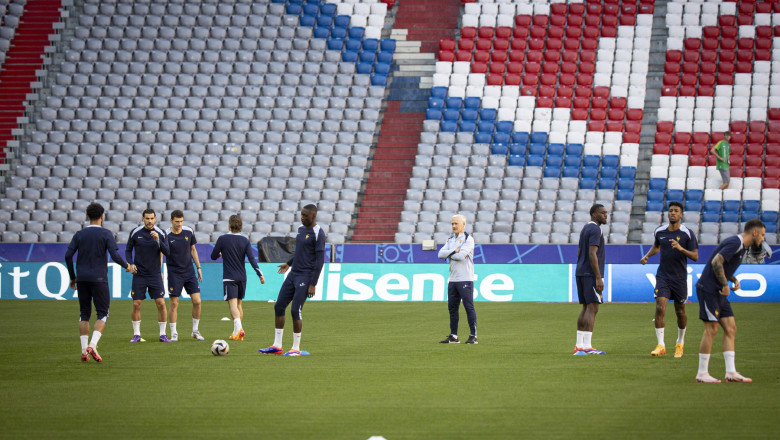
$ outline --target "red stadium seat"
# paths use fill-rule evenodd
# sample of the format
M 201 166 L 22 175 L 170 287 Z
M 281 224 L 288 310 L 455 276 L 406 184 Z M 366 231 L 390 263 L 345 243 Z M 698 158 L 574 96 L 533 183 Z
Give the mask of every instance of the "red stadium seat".
M 780 156 L 767 155 L 764 159 L 764 164 L 767 171 L 772 169 L 772 177 L 780 177 Z M 766 171 L 764 172 L 769 174 Z
M 773 189 L 780 188 L 780 179 L 776 178 L 766 178 L 763 180 L 764 186 L 764 188 L 769 188 Z
M 573 74 L 577 72 L 577 64 L 574 62 L 567 62 L 565 61 L 561 63 L 560 68 L 561 73 L 569 74 Z
M 583 109 L 588 109 L 590 106 L 590 98 L 586 97 L 578 97 L 580 96 L 573 98 L 573 104 L 574 108 Z
M 748 155 L 745 159 L 745 163 L 746 167 L 759 167 L 759 168 L 763 166 L 763 158 L 760 156 L 753 156 L 749 154 L 751 154 L 748 150 Z M 763 150 L 762 152 L 758 154 L 763 154 Z
M 542 51 L 530 51 L 526 53 L 526 55 L 527 61 L 534 62 L 541 64 L 542 58 L 543 60 L 543 55 Z
M 547 74 L 551 74 L 556 75 L 558 72 L 559 66 L 557 62 L 548 62 L 546 61 L 542 63 L 542 71 Z
M 513 61 L 509 61 L 508 65 L 507 66 L 507 72 L 510 73 L 522 73 L 523 69 L 523 66 L 521 62 Z
M 629 132 L 634 133 L 638 135 L 641 133 L 641 121 L 626 121 L 625 124 L 625 128 L 626 132 Z
M 572 109 L 571 118 L 573 120 L 587 120 L 588 118 L 588 114 L 587 109 L 579 108 L 574 108 Z
M 689 166 L 706 166 L 706 157 L 704 156 L 690 156 L 689 159 Z
M 564 35 L 564 31 L 563 27 L 559 26 L 552 26 L 552 25 L 547 28 L 547 38 L 558 39 L 558 40 L 562 39 Z
M 761 178 L 762 176 L 762 168 L 760 167 L 746 167 L 744 172 L 744 176 L 747 177 L 756 177 Z
M 549 19 L 549 15 L 536 14 L 532 16 L 532 21 L 534 25 L 539 26 L 545 27 L 548 25 Z
M 692 96 L 690 97 L 696 96 L 696 89 L 694 86 L 686 85 L 681 85 L 678 92 L 679 96 Z
M 576 87 L 574 89 L 575 96 L 580 97 L 590 98 L 592 94 L 592 89 L 590 88 Z
M 544 60 L 550 62 L 555 62 L 556 64 L 560 61 L 561 57 L 561 53 L 560 52 L 548 51 L 544 51 L 543 56 Z
M 539 87 L 537 96 L 553 98 L 555 95 L 555 88 L 548 84 L 545 84 L 542 82 Z
M 503 50 L 504 51 L 494 51 L 490 53 L 490 57 L 492 61 L 501 62 L 503 62 L 502 63 L 507 61 L 507 55 L 508 55 L 507 51 Z
M 735 178 L 741 178 L 744 176 L 744 172 L 743 167 L 739 166 L 731 166 L 730 169 L 730 177 Z
M 540 80 L 541 84 L 547 85 L 550 86 L 557 84 L 557 79 L 555 75 L 556 74 L 546 73 L 542 73 Z M 543 65 L 546 67 L 548 64 Z
M 672 154 L 687 155 L 689 154 L 689 146 L 688 144 L 680 143 L 674 143 L 672 146 Z
M 478 37 L 481 38 L 488 39 L 492 39 L 493 35 L 494 35 L 495 29 L 492 27 L 483 26 L 478 28 L 477 33 Z
M 696 143 L 695 143 L 691 145 L 691 155 L 705 157 L 707 154 L 709 149 L 708 144 Z
M 495 36 L 497 39 L 501 39 L 508 40 L 511 38 L 512 34 L 512 28 L 506 26 L 496 27 L 496 32 Z
M 455 49 L 455 40 L 453 39 L 441 39 L 439 43 L 439 48 L 440 50 L 449 51 L 454 51 Z
M 439 62 L 440 61 L 452 62 L 455 61 L 455 53 L 451 51 L 439 51 L 438 58 Z
M 591 108 L 590 117 L 591 121 L 595 120 L 599 121 L 603 121 L 606 120 L 607 113 L 605 109 L 603 108 Z
M 595 72 L 595 63 L 593 62 L 584 61 L 579 64 L 578 69 L 579 73 L 590 74 L 594 74 Z
M 748 157 L 752 156 L 760 160 L 764 153 L 764 146 L 763 142 L 761 143 L 757 143 L 749 142 L 745 147 Z
M 495 51 L 501 51 L 505 53 L 509 48 L 509 40 L 507 39 L 494 39 L 493 42 L 493 47 Z
M 506 64 L 505 64 L 501 62 L 492 62 L 488 65 L 491 73 L 493 73 L 502 74 L 506 72 Z
M 773 5 L 770 3 L 759 3 L 761 4 L 756 4 L 756 12 L 759 13 L 769 13 L 773 12 Z
M 686 38 L 684 41 L 684 45 L 686 50 L 699 50 L 701 47 L 701 40 L 697 38 Z
M 627 98 L 625 97 L 616 96 L 614 97 L 609 98 L 609 102 L 610 108 L 612 108 L 625 109 L 627 105 Z
M 765 132 L 767 128 L 767 126 L 766 122 L 762 121 L 751 121 L 748 125 L 749 131 L 754 132 Z
M 692 136 L 692 142 L 698 144 L 708 144 L 710 141 L 710 137 L 709 133 L 705 132 L 694 132 Z
M 684 73 L 680 81 L 681 85 L 688 86 L 693 86 L 697 84 L 697 78 L 696 74 Z
M 698 90 L 698 95 L 701 96 L 714 96 L 715 92 L 715 90 L 714 86 L 706 85 L 700 85 L 697 90 Z
M 522 27 L 526 28 L 530 26 L 532 19 L 531 21 L 531 16 L 527 15 L 519 15 L 515 16 L 515 25 L 516 23 L 515 29 L 519 28 L 517 27 Z
M 769 155 L 776 156 L 780 157 L 780 143 L 768 143 L 766 146 L 766 154 Z
M 660 121 L 658 122 L 657 123 L 657 132 L 667 133 L 671 134 L 673 132 L 674 128 L 674 122 L 670 121 Z
M 600 132 L 604 132 L 606 127 L 604 121 L 596 120 L 591 119 L 588 123 L 588 131 Z
M 682 67 L 682 72 L 685 73 L 690 74 L 694 74 L 694 75 L 699 72 L 699 67 L 698 62 L 683 62 Z
M 584 24 L 584 19 L 582 15 L 570 14 L 566 17 L 566 20 L 568 27 L 580 27 Z
M 576 38 L 568 38 L 564 40 L 563 45 L 564 49 L 568 51 L 574 51 L 579 50 L 580 46 L 580 40 Z
M 529 61 L 525 63 L 525 72 L 535 74 L 539 74 L 541 71 L 541 64 L 537 62 L 533 62 Z
M 585 50 L 589 50 L 594 51 L 597 49 L 598 45 L 598 40 L 595 38 L 582 38 L 580 46 Z
M 482 61 L 475 61 L 472 65 L 471 69 L 472 73 L 487 73 L 488 68 L 486 63 Z
M 491 73 L 487 75 L 487 85 L 497 85 L 499 86 L 503 84 L 503 75 L 501 74 L 495 73 Z
M 739 73 L 752 73 L 753 69 L 753 62 L 749 62 L 745 61 L 747 62 L 737 62 L 736 72 Z
M 664 72 L 668 74 L 676 74 L 680 73 L 681 69 L 681 63 L 679 62 L 671 62 L 667 61 L 664 66 Z
M 702 61 L 700 65 L 700 69 L 701 73 L 709 74 L 713 74 L 717 72 L 717 64 L 713 61 Z
M 565 37 L 568 38 L 575 38 L 579 39 L 582 35 L 582 28 L 578 27 L 570 26 L 565 28 Z
M 472 56 L 472 52 L 470 51 L 465 51 L 461 50 L 456 53 L 456 61 L 471 61 Z
M 643 116 L 643 110 L 641 109 L 627 109 L 626 112 L 626 116 L 629 121 L 641 121 L 641 120 Z
M 540 51 L 544 50 L 545 44 L 545 42 L 543 38 L 531 38 L 528 42 L 528 46 L 530 50 L 533 50 Z
M 622 26 L 634 26 L 636 23 L 636 16 L 634 15 L 621 15 L 619 18 L 619 24 Z M 633 5 L 628 5 L 631 6 Z
M 731 167 L 738 167 L 742 168 L 744 164 L 744 157 L 741 155 L 735 155 L 733 154 L 729 156 L 729 163 Z
M 734 83 L 734 78 L 733 74 L 729 74 L 719 73 L 717 76 L 717 84 L 720 85 L 733 85 Z
M 567 8 L 566 4 L 562 3 L 556 3 L 550 5 L 551 13 L 554 15 L 565 16 L 567 13 Z
M 489 62 L 490 58 L 490 52 L 486 50 L 479 50 L 475 52 L 473 56 L 475 61 L 486 63 Z
M 661 88 L 661 92 L 662 96 L 677 96 L 677 86 L 671 85 L 665 85 Z
M 671 144 L 672 140 L 672 136 L 671 133 L 657 132 L 656 131 L 655 138 L 655 143 L 666 144 Z
M 745 62 L 749 62 L 752 61 L 753 57 L 753 50 L 751 49 L 739 49 L 737 52 L 737 61 Z
M 720 28 L 716 26 L 706 26 L 702 28 L 703 39 L 718 39 L 720 35 Z
M 532 25 L 529 30 L 529 34 L 531 38 L 544 39 L 546 36 L 546 27 L 544 26 L 536 25 Z
M 778 118 L 773 118 L 770 116 L 770 120 L 767 124 L 767 128 L 769 132 L 780 132 L 780 121 L 775 120 Z M 780 110 L 780 109 L 770 109 L 769 110 L 770 115 L 771 115 L 772 110 L 776 110 L 776 111 Z
M 686 144 L 690 144 L 691 142 L 692 137 L 691 133 L 683 132 L 676 132 L 674 135 L 674 142 L 677 143 Z
M 615 132 L 623 132 L 623 121 L 615 121 L 607 120 L 606 123 L 605 129 L 606 131 Z
M 623 109 L 615 108 L 610 108 L 608 112 L 608 119 L 611 121 L 623 121 L 625 118 L 625 112 Z
M 706 73 L 702 73 L 699 77 L 699 83 L 700 85 L 709 86 L 714 86 L 716 81 L 716 78 L 714 74 Z
M 640 143 L 640 135 L 639 133 L 629 132 L 624 132 L 623 135 L 623 142 L 626 143 Z
M 509 73 L 505 76 L 504 80 L 506 85 L 518 85 L 518 87 L 521 83 L 521 77 L 519 74 L 513 73 Z
M 474 27 L 465 26 L 461 28 L 461 39 L 475 39 L 477 35 L 477 29 Z
M 730 124 L 730 131 L 735 132 L 741 132 L 744 134 L 746 131 L 747 133 L 748 125 L 746 121 L 732 121 Z M 736 142 L 736 139 L 732 139 L 732 140 Z M 744 137 L 743 140 L 744 142 Z
M 536 106 L 542 108 L 552 108 L 554 103 L 552 98 L 548 97 L 540 97 L 538 96 L 536 100 Z
M 770 61 L 772 52 L 770 49 L 765 49 L 761 48 L 763 49 L 756 49 L 754 52 L 754 60 L 757 61 Z
M 512 62 L 516 62 L 520 64 L 522 69 L 522 62 L 524 61 L 525 57 L 525 52 L 522 50 L 518 50 L 514 49 L 509 51 L 509 55 L 508 57 L 511 63 Z
M 718 17 L 719 25 L 720 25 L 722 29 L 721 29 L 723 32 L 723 27 L 727 26 L 732 27 L 734 27 L 736 22 L 736 17 L 733 15 L 721 15 Z
M 575 83 L 575 75 L 572 73 L 561 73 L 558 79 L 558 82 L 562 85 L 573 86 Z
M 609 26 L 606 25 L 601 27 L 600 33 L 601 37 L 606 38 L 615 38 L 617 35 L 617 25 Z
M 594 90 L 594 95 L 591 101 L 591 107 L 593 108 L 606 109 L 608 106 L 608 100 L 605 98 L 601 96 L 597 96 L 596 94 L 596 90 Z
M 557 96 L 561 97 L 572 98 L 573 96 L 573 85 L 571 86 L 563 84 L 561 84 L 557 89 Z
M 743 143 L 736 143 L 732 142 L 731 144 L 731 148 L 730 149 L 732 154 L 738 155 L 740 156 L 744 155 L 745 151 L 745 144 Z
M 755 40 L 752 38 L 739 38 L 737 41 L 737 46 L 739 50 L 751 50 L 754 48 L 754 44 Z
M 555 107 L 558 108 L 571 108 L 572 104 L 572 99 L 568 97 L 563 97 L 559 95 L 555 99 Z
M 720 41 L 720 46 L 722 50 L 732 51 L 736 49 L 737 43 L 735 38 L 729 38 L 723 37 Z
M 516 26 L 513 29 L 513 41 L 520 39 L 522 39 L 524 44 L 525 43 L 525 39 L 528 37 L 529 33 L 528 27 L 524 27 Z
M 678 50 L 668 50 L 666 53 L 666 62 L 675 62 L 679 64 L 681 62 L 682 58 L 682 51 Z
M 718 58 L 718 52 L 715 50 L 703 50 L 701 53 L 701 59 L 702 63 L 707 62 L 716 63 Z
M 675 73 L 665 73 L 663 76 L 663 85 L 666 86 L 677 86 L 679 83 L 679 78 L 680 80 L 679 74 Z
M 537 87 L 539 83 L 539 74 L 525 73 L 522 77 L 522 82 L 524 86 L 532 86 Z
M 484 51 L 490 51 L 492 48 L 492 40 L 488 38 L 478 38 L 476 41 L 475 46 L 477 50 Z
M 655 143 L 653 147 L 653 154 L 669 155 L 671 151 L 670 144 Z
M 581 3 L 574 3 L 572 4 L 568 4 L 568 7 L 570 15 L 572 14 L 581 16 L 585 11 L 585 5 Z
M 474 41 L 470 39 L 465 39 L 461 38 L 458 42 L 458 51 L 472 51 L 474 48 Z

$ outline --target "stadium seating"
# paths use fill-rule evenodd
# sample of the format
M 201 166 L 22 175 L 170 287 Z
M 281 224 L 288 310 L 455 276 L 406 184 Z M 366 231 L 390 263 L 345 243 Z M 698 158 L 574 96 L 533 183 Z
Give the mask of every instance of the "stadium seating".
M 465 2 L 460 38 L 440 42 L 437 65 L 413 178 L 396 242 L 414 242 L 431 237 L 441 242 L 450 232 L 448 217 L 455 212 L 463 212 L 474 225 L 475 240 L 486 243 L 564 243 L 577 242 L 580 229 L 589 219 L 588 210 L 595 201 L 605 204 L 613 214 L 609 225 L 602 227 L 610 243 L 626 243 L 634 188 L 648 64 L 652 3 L 641 11 L 634 5 L 602 7 L 598 2 L 549 4 Z M 429 214 L 436 216 L 435 227 L 431 230 Z M 492 213 L 485 219 L 478 217 L 486 210 Z
M 343 242 L 351 222 L 377 124 L 396 42 L 380 38 L 388 4 L 379 2 L 332 3 L 316 0 L 281 2 L 113 2 L 87 0 L 72 26 L 72 39 L 64 42 L 63 61 L 50 75 L 51 84 L 0 208 L 0 217 L 10 219 L 1 236 L 4 242 L 68 241 L 83 225 L 85 204 L 98 199 L 108 208 L 105 225 L 123 242 L 147 206 L 156 210 L 161 221 L 174 209 L 185 209 L 186 223 L 197 224 L 197 240 L 208 243 L 227 231 L 226 218 L 239 211 L 244 219 L 244 230 L 255 241 L 267 234 L 292 234 L 297 211 L 307 202 L 318 203 L 320 220 L 329 225 L 329 240 L 334 243 Z

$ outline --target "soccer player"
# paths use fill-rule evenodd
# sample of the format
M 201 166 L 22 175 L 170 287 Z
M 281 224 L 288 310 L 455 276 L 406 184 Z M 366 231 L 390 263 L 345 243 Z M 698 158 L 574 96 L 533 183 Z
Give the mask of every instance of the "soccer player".
M 641 264 L 646 264 L 649 258 L 655 255 L 660 251 L 661 255 L 656 277 L 655 296 L 656 303 L 654 323 L 657 340 L 657 345 L 651 353 L 652 356 L 660 356 L 666 353 L 664 338 L 665 320 L 665 313 L 668 300 L 673 299 L 677 318 L 678 336 L 676 341 L 674 358 L 679 358 L 683 356 L 684 340 L 687 324 L 687 316 L 685 312 L 685 304 L 687 300 L 687 260 L 698 261 L 698 244 L 695 234 L 686 227 L 681 221 L 683 214 L 683 204 L 672 200 L 668 207 L 668 223 L 657 228 L 654 233 L 655 238 L 653 246 L 641 260 Z
M 129 271 L 131 267 L 119 254 L 117 244 L 111 232 L 102 227 L 104 208 L 99 203 L 91 203 L 85 210 L 90 223 L 87 227 L 77 232 L 73 237 L 68 247 L 64 257 L 70 276 L 70 288 L 77 290 L 80 308 L 79 330 L 82 350 L 81 355 L 81 361 L 88 362 L 92 358 L 98 362 L 103 362 L 97 350 L 97 345 L 104 331 L 109 312 L 110 296 L 107 274 L 107 264 L 106 251 L 110 254 L 112 260 Z M 91 339 L 88 344 L 92 303 L 94 303 L 97 317 Z M 78 274 L 74 271 L 73 256 L 78 252 L 76 266 Z
M 466 344 L 477 344 L 476 314 L 473 302 L 473 286 L 474 274 L 473 251 L 475 246 L 473 237 L 464 232 L 466 223 L 466 219 L 463 215 L 457 214 L 452 217 L 451 222 L 453 234 L 439 251 L 438 259 L 450 259 L 450 271 L 448 283 L 448 305 L 450 320 L 450 334 L 439 343 L 459 343 L 458 335 L 459 307 L 462 300 L 467 316 L 470 334 Z
M 742 234 L 729 237 L 722 241 L 715 249 L 709 259 L 696 286 L 700 309 L 700 318 L 705 324 L 699 351 L 699 364 L 696 382 L 718 383 L 722 382 L 708 374 L 708 367 L 713 341 L 720 325 L 724 332 L 722 346 L 726 372 L 725 378 L 726 382 L 752 382 L 752 379 L 743 376 L 735 369 L 735 341 L 736 325 L 734 315 L 728 297 L 730 291 L 728 281 L 732 282 L 735 291 L 740 289 L 740 284 L 734 274 L 741 263 L 747 248 L 751 246 L 761 244 L 764 240 L 766 229 L 764 223 L 755 218 L 746 223 Z
M 593 348 L 591 342 L 595 319 L 599 306 L 602 302 L 602 294 L 604 287 L 603 275 L 605 264 L 605 243 L 600 226 L 607 223 L 607 210 L 602 204 L 594 204 L 590 209 L 591 220 L 581 231 L 578 250 L 578 261 L 576 271 L 576 280 L 579 302 L 582 306 L 577 323 L 577 338 L 573 355 L 605 354 L 605 352 Z
M 718 188 L 722 190 L 729 188 L 730 178 L 729 160 L 730 150 L 730 144 L 731 132 L 727 130 L 724 134 L 724 139 L 718 142 L 710 148 L 710 153 L 716 157 L 716 168 L 719 172 L 722 178 L 722 185 Z
M 239 215 L 234 214 L 230 216 L 228 225 L 231 232 L 219 237 L 211 253 L 211 259 L 215 260 L 222 257 L 223 261 L 223 288 L 224 300 L 228 301 L 230 313 L 234 323 L 234 329 L 229 339 L 243 341 L 245 333 L 242 327 L 243 313 L 242 302 L 245 296 L 247 278 L 244 261 L 246 257 L 260 279 L 261 284 L 265 284 L 265 279 L 256 262 L 249 240 L 244 236 L 240 234 L 243 224 Z
M 198 328 L 201 312 L 201 302 L 200 291 L 198 283 L 203 281 L 201 266 L 195 245 L 197 241 L 193 230 L 189 227 L 183 225 L 184 216 L 182 210 L 174 210 L 171 214 L 171 227 L 166 231 L 170 254 L 166 260 L 168 272 L 168 286 L 170 301 L 170 310 L 169 321 L 172 342 L 178 341 L 177 324 L 177 311 L 181 294 L 184 289 L 191 298 L 192 306 L 192 338 L 203 342 L 204 338 L 200 333 Z M 197 270 L 197 278 L 193 265 L 193 261 Z
M 131 233 L 126 246 L 125 258 L 132 264 L 136 271 L 133 277 L 131 295 L 133 300 L 131 316 L 134 337 L 130 340 L 131 343 L 146 342 L 141 337 L 140 326 L 141 316 L 140 311 L 142 302 L 146 297 L 147 289 L 150 298 L 154 300 L 158 310 L 159 342 L 171 343 L 166 334 L 166 326 L 167 312 L 164 298 L 165 294 L 161 270 L 163 261 L 163 255 L 169 256 L 169 246 L 164 231 L 155 225 L 156 215 L 153 209 L 149 208 L 143 211 L 143 225 L 134 229 Z
M 301 222 L 296 239 L 295 249 L 293 258 L 287 262 L 278 266 L 278 273 L 283 274 L 291 269 L 280 289 L 274 308 L 275 314 L 275 333 L 274 344 L 270 347 L 258 349 L 261 354 L 282 354 L 282 339 L 285 322 L 285 312 L 288 305 L 292 302 L 291 315 L 293 319 L 293 346 L 284 356 L 298 356 L 302 354 L 300 346 L 302 327 L 302 319 L 301 312 L 306 299 L 314 296 L 318 280 L 324 264 L 326 233 L 316 222 L 317 208 L 313 203 L 303 207 L 301 214 Z

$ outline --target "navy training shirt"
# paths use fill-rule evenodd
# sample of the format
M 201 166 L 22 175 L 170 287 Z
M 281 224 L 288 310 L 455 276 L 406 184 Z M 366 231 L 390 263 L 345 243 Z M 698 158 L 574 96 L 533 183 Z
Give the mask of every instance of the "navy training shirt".
M 296 241 L 294 257 L 286 263 L 292 267 L 291 272 L 299 274 L 310 274 L 310 280 L 309 284 L 316 286 L 321 272 L 324 265 L 324 261 L 326 234 L 324 230 L 320 225 L 316 225 L 312 228 L 307 228 L 301 224 L 298 230 Z
M 669 224 L 664 224 L 655 230 L 654 234 L 655 238 L 654 246 L 660 246 L 660 262 L 657 272 L 657 277 L 672 280 L 685 281 L 687 277 L 687 263 L 688 257 L 681 252 L 674 249 L 671 244 L 672 239 L 676 240 L 685 250 L 692 251 L 698 249 L 698 243 L 695 234 L 682 223 L 677 231 L 672 231 L 668 230 Z
M 168 272 L 184 277 L 189 277 L 195 275 L 191 251 L 191 247 L 197 243 L 193 230 L 187 226 L 182 226 L 182 231 L 177 234 L 172 233 L 170 228 L 166 231 L 169 248 L 169 254 L 166 259 Z
M 712 266 L 712 261 L 716 255 L 721 254 L 725 260 L 723 264 L 726 279 L 730 280 L 734 273 L 741 263 L 746 250 L 741 235 L 735 235 L 725 239 L 715 248 L 706 264 L 701 277 L 697 285 L 701 284 L 702 288 L 707 291 L 713 293 L 720 291 L 723 287 L 715 276 Z
M 65 254 L 65 260 L 71 280 L 95 282 L 107 282 L 107 261 L 106 252 L 108 252 L 114 262 L 125 268 L 129 265 L 118 252 L 118 247 L 112 233 L 108 230 L 98 225 L 90 225 L 74 234 Z M 78 251 L 76 264 L 77 274 L 74 270 L 72 257 Z
M 130 264 L 135 264 L 137 268 L 137 276 L 145 277 L 152 276 L 160 276 L 161 272 L 161 265 L 160 252 L 169 257 L 169 248 L 165 232 L 157 226 L 153 228 L 159 236 L 159 240 L 152 239 L 151 232 L 143 226 L 139 226 L 132 231 L 128 240 L 126 247 L 125 257 Z M 133 257 L 133 250 L 135 250 L 135 254 Z
M 221 252 L 223 263 L 223 281 L 245 281 L 247 280 L 244 262 L 245 256 L 259 277 L 262 276 L 250 244 L 249 239 L 238 233 L 229 233 L 219 237 L 211 253 L 211 259 L 214 260 L 218 259 Z
M 584 226 L 580 235 L 578 251 L 578 259 L 576 271 L 576 276 L 595 276 L 591 267 L 589 250 L 591 245 L 600 247 L 597 251 L 598 266 L 602 277 L 604 276 L 605 258 L 605 244 L 602 232 L 600 228 L 595 222 L 591 221 Z

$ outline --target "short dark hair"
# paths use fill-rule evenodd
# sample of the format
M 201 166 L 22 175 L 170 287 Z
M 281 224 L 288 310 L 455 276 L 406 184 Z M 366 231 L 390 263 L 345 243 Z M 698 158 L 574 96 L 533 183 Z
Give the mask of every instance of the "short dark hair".
M 171 220 L 179 218 L 182 218 L 182 220 L 184 216 L 182 211 L 177 209 L 177 210 L 172 211 L 171 216 Z
M 242 220 L 238 214 L 234 214 L 229 217 L 229 227 L 231 231 L 235 231 L 236 232 L 241 231 L 243 224 Z
M 98 203 L 90 203 L 86 209 L 86 214 L 88 219 L 92 221 L 97 220 L 101 218 L 105 211 L 102 205 Z
M 303 210 L 309 211 L 315 213 L 319 212 L 315 204 L 308 204 L 303 207 Z
M 725 131 L 723 135 L 725 136 L 723 137 L 727 136 L 731 136 L 732 133 L 729 131 Z
M 590 209 L 590 215 L 593 216 L 599 209 L 604 208 L 604 205 L 596 203 L 597 204 L 592 205 L 592 206 Z
M 765 224 L 759 219 L 755 218 L 750 220 L 745 224 L 744 228 L 744 232 L 750 232 L 755 229 L 760 228 L 766 229 L 764 228 L 766 228 Z
M 155 211 L 151 208 L 146 208 L 142 213 L 142 217 L 144 217 L 148 214 L 151 214 L 155 216 L 156 218 L 156 214 Z
M 675 206 L 679 207 L 681 211 L 684 211 L 684 207 L 682 203 L 678 201 L 673 201 L 669 202 L 667 209 L 669 209 L 674 206 Z

